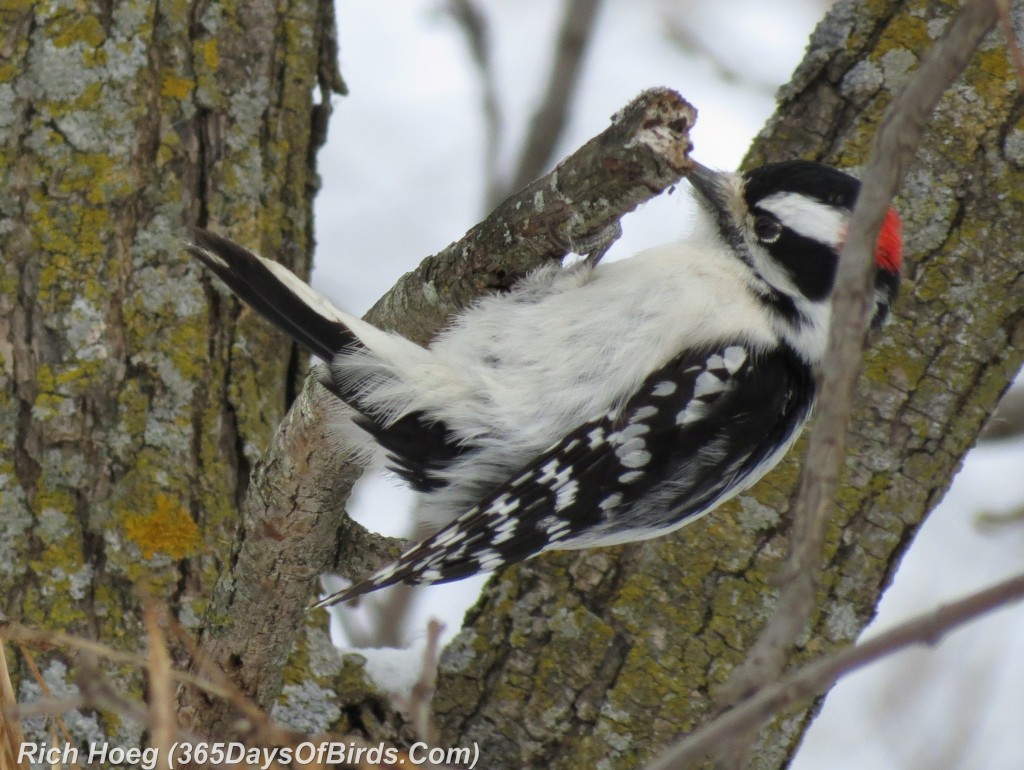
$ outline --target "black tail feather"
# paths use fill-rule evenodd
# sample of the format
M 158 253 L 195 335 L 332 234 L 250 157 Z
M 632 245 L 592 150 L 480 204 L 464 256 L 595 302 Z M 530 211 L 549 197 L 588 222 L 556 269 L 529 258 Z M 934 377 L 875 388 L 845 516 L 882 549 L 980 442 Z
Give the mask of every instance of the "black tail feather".
M 185 248 L 223 281 L 237 296 L 270 322 L 330 365 L 339 352 L 364 348 L 363 343 L 344 322 L 328 314 L 329 309 L 317 309 L 318 299 L 314 294 L 302 295 L 306 287 L 291 285 L 255 254 L 232 241 L 202 229 L 193 229 Z M 361 414 L 353 421 L 371 435 L 387 453 L 392 469 L 416 489 L 424 491 L 442 486 L 444 482 L 438 478 L 437 471 L 465 450 L 444 424 L 421 411 L 412 412 L 393 422 L 368 412 L 360 396 L 360 383 L 346 385 L 336 380 L 328 367 L 317 379 L 331 393 Z
M 232 241 L 205 230 L 196 228 L 191 230 L 187 250 L 201 261 L 229 287 L 236 295 L 261 315 L 315 355 L 328 362 L 341 350 L 359 346 L 359 340 L 348 327 L 338 320 L 326 317 L 311 306 L 280 280 L 256 255 Z

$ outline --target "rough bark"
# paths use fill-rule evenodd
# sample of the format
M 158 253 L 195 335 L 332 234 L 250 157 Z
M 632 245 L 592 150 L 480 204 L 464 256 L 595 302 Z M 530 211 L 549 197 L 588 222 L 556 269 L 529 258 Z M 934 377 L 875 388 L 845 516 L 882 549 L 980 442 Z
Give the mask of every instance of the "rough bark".
M 708 717 L 716 692 L 749 648 L 774 605 L 777 589 L 772 580 L 786 552 L 788 510 L 802 453 L 798 445 L 790 459 L 752 492 L 672 537 L 617 549 L 543 558 L 507 571 L 490 585 L 443 658 L 435 705 L 445 745 L 480 743 L 488 767 L 633 767 Z M 854 638 L 872 616 L 878 599 L 928 510 L 937 502 L 1022 360 L 1024 260 L 1019 248 L 1024 135 L 1021 103 L 1003 38 L 995 32 L 939 107 L 897 205 L 904 220 L 908 264 L 907 284 L 890 326 L 869 357 L 859 397 L 844 484 L 828 540 L 825 578 L 812 628 L 793 662 L 811 657 Z M 755 144 L 747 163 L 801 156 L 853 168 L 863 162 L 882 111 L 957 7 L 920 2 L 862 4 L 840 1 L 817 31 L 803 65 L 782 93 L 778 113 Z M 771 769 L 786 764 L 814 708 L 790 711 L 761 733 L 751 766 Z M 1013 15 L 1019 31 L 1024 23 L 1018 3 Z
M 0 584 L 4 612 L 37 627 L 56 627 L 140 649 L 143 630 L 132 585 L 140 580 L 171 601 L 184 625 L 203 630 L 204 647 L 255 697 L 298 730 L 361 729 L 369 738 L 402 738 L 401 727 L 353 658 L 339 661 L 327 638 L 322 614 L 293 623 L 299 602 L 259 601 L 280 588 L 306 594 L 326 562 L 353 559 L 346 542 L 367 543 L 355 529 L 330 537 L 345 486 L 320 453 L 269 455 L 257 474 L 253 500 L 271 515 L 234 521 L 248 471 L 283 415 L 296 362 L 280 360 L 281 340 L 188 266 L 175 244 L 186 222 L 213 226 L 304 273 L 310 248 L 309 197 L 317 186 L 312 161 L 328 109 L 310 104 L 312 86 L 334 87 L 332 25 L 325 3 L 295 1 L 276 7 L 252 0 L 229 6 L 114 2 L 65 13 L 27 2 L 0 10 L 0 234 L 0 528 Z M 480 742 L 482 767 L 634 767 L 707 716 L 713 695 L 753 641 L 775 598 L 771 579 L 785 551 L 788 504 L 800 448 L 751 494 L 672 537 L 636 546 L 541 558 L 506 572 L 493 582 L 444 657 L 435 704 L 445 746 Z M 942 105 L 900 201 L 911 268 L 895 319 L 869 360 L 818 613 L 798 658 L 815 655 L 857 635 L 927 510 L 935 504 L 1014 371 L 1024 350 L 1024 258 L 1019 249 L 1024 163 L 1024 113 L 1001 38 L 996 34 Z M 774 120 L 752 150 L 750 163 L 798 155 L 854 167 L 863 160 L 881 111 L 953 9 L 910 0 L 866 5 L 841 1 L 819 31 Z M 566 223 L 554 229 L 507 209 L 410 274 L 373 310 L 376 321 L 424 340 L 451 311 L 608 224 L 605 191 L 580 174 L 573 199 L 553 198 Z M 791 753 L 810 711 L 792 712 L 762 734 L 756 766 L 779 767 Z M 591 181 L 623 174 L 642 198 L 668 185 L 665 166 L 650 160 L 635 167 L 594 166 Z M 260 649 L 237 654 L 239 598 L 276 631 Z M 277 482 L 309 464 L 327 472 L 293 501 Z M 279 434 L 310 443 L 308 401 L 301 401 Z M 287 544 L 311 536 L 327 544 L 302 565 Z M 44 658 L 44 670 L 59 696 L 75 674 Z M 126 744 L 136 743 L 137 729 L 111 719 L 102 732 Z M 209 701 L 185 702 L 185 716 L 200 724 Z M 246 668 L 252 654 L 266 658 L 265 668 Z M 283 551 L 245 549 L 278 540 Z M 507 248 L 505 223 L 521 235 Z
M 237 507 L 252 463 L 285 413 L 296 361 L 259 352 L 281 347 L 280 338 L 216 288 L 178 248 L 187 222 L 214 226 L 275 253 L 298 272 L 308 272 L 311 249 L 311 201 L 318 184 L 313 161 L 329 111 L 329 90 L 341 88 L 335 67 L 333 6 L 321 0 L 221 3 L 119 0 L 76 4 L 15 2 L 0 12 L 0 444 L 0 610 L 34 627 L 64 630 L 136 650 L 145 647 L 138 585 L 171 604 L 185 627 L 197 627 L 237 524 Z M 38 661 L 55 696 L 66 694 L 78 670 L 46 655 Z M 139 725 L 105 716 L 103 734 L 124 745 L 138 745 Z M 93 716 L 67 718 L 78 737 L 97 731 Z M 118 687 L 139 691 L 137 671 L 112 672 Z M 26 697 L 39 690 L 24 667 L 14 673 Z M 312 93 L 319 84 L 322 105 L 313 104 Z

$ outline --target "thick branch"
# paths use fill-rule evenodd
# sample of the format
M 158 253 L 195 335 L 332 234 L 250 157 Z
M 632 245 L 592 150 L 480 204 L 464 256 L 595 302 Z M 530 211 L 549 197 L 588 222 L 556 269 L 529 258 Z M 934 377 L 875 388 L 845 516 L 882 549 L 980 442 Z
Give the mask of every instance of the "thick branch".
M 865 335 L 874 307 L 873 270 L 875 245 L 889 206 L 922 140 L 928 117 L 942 95 L 962 71 L 988 31 L 998 22 L 995 3 L 984 0 L 970 3 L 950 25 L 944 37 L 937 42 L 904 91 L 889 106 L 863 176 L 862 188 L 849 225 L 849 235 L 840 263 L 836 283 L 829 346 L 823 368 L 817 418 L 811 428 L 794 516 L 792 544 L 778 606 L 754 648 L 725 691 L 734 699 L 775 679 L 810 619 L 819 583 L 825 535 L 845 458 L 845 449 L 855 390 L 861 369 Z
M 394 543 L 368 534 L 342 514 L 342 504 L 360 470 L 346 465 L 334 450 L 326 429 L 322 393 L 309 379 L 254 472 L 231 559 L 220 577 L 202 635 L 203 656 L 238 677 L 241 689 L 267 708 L 280 690 L 281 671 L 321 573 L 337 568 L 344 574 L 361 574 L 394 557 Z M 614 117 L 610 127 L 560 164 L 553 172 L 506 201 L 464 237 L 408 274 L 368 313 L 368 319 L 420 341 L 428 340 L 453 312 L 487 290 L 511 285 L 519 276 L 547 260 L 560 258 L 576 243 L 615 224 L 622 215 L 679 180 L 688 167 L 689 131 L 696 111 L 676 93 L 663 89 L 647 91 Z M 182 722 L 210 734 L 229 735 L 234 718 L 230 704 L 214 703 L 193 691 L 182 693 Z
M 677 182 L 689 165 L 689 131 L 697 112 L 673 91 L 651 88 L 613 117 L 611 126 L 563 161 L 551 172 L 500 204 L 485 220 L 470 230 L 461 240 L 423 261 L 417 269 L 407 274 L 368 312 L 367 319 L 423 343 L 443 326 L 450 314 L 487 291 L 508 288 L 526 273 L 549 260 L 561 258 L 577 245 L 614 226 L 622 216 Z

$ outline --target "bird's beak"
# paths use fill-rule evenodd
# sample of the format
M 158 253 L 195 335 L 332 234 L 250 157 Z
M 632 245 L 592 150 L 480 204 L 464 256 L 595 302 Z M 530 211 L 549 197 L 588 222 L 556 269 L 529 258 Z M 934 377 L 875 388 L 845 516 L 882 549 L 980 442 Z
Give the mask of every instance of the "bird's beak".
M 698 194 L 700 201 L 717 213 L 725 209 L 725 204 L 721 180 L 724 174 L 713 170 L 693 160 L 691 169 L 686 172 L 685 176 Z
M 734 215 L 736 190 L 734 175 L 726 171 L 715 171 L 694 161 L 686 176 L 696 193 L 697 204 L 711 216 L 714 221 L 718 223 L 718 229 L 726 240 L 734 240 L 736 227 L 733 219 Z

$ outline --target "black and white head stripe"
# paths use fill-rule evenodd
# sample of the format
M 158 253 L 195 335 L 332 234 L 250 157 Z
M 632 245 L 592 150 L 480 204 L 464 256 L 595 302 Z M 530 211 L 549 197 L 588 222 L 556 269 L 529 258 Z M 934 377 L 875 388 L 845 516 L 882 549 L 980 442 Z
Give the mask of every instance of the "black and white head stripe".
M 812 302 L 821 302 L 830 295 L 838 264 L 838 258 L 846 233 L 846 224 L 860 187 L 856 179 L 840 171 L 805 161 L 789 161 L 763 166 L 744 175 L 743 196 L 747 207 L 755 219 L 769 218 L 778 224 L 778 236 L 760 244 L 771 254 L 773 262 L 784 269 L 798 295 L 770 275 L 770 265 L 760 265 L 756 268 L 768 282 L 794 298 L 801 295 Z
M 773 371 L 813 389 L 808 371 L 791 355 L 758 358 L 742 345 L 727 345 L 714 352 L 681 356 L 652 374 L 623 409 L 582 425 L 439 532 L 409 550 L 395 563 L 359 583 L 321 600 L 315 607 L 328 606 L 395 583 L 428 584 L 445 582 L 521 561 L 547 550 L 581 548 L 653 537 L 677 528 L 710 509 L 734 490 L 760 477 L 773 450 L 797 431 L 806 416 L 807 392 L 792 397 L 793 388 L 775 388 L 764 394 L 757 389 L 761 374 Z M 652 491 L 659 498 L 650 506 Z
M 744 194 L 748 207 L 752 209 L 762 200 L 779 193 L 789 193 L 815 200 L 826 206 L 851 211 L 860 189 L 860 182 L 850 175 L 836 169 L 809 161 L 793 160 L 767 164 L 744 174 Z
M 799 236 L 837 250 L 841 247 L 849 211 L 826 204 L 800 193 L 790 192 L 776 192 L 756 202 L 754 210 L 766 212 L 774 217 L 785 228 Z

